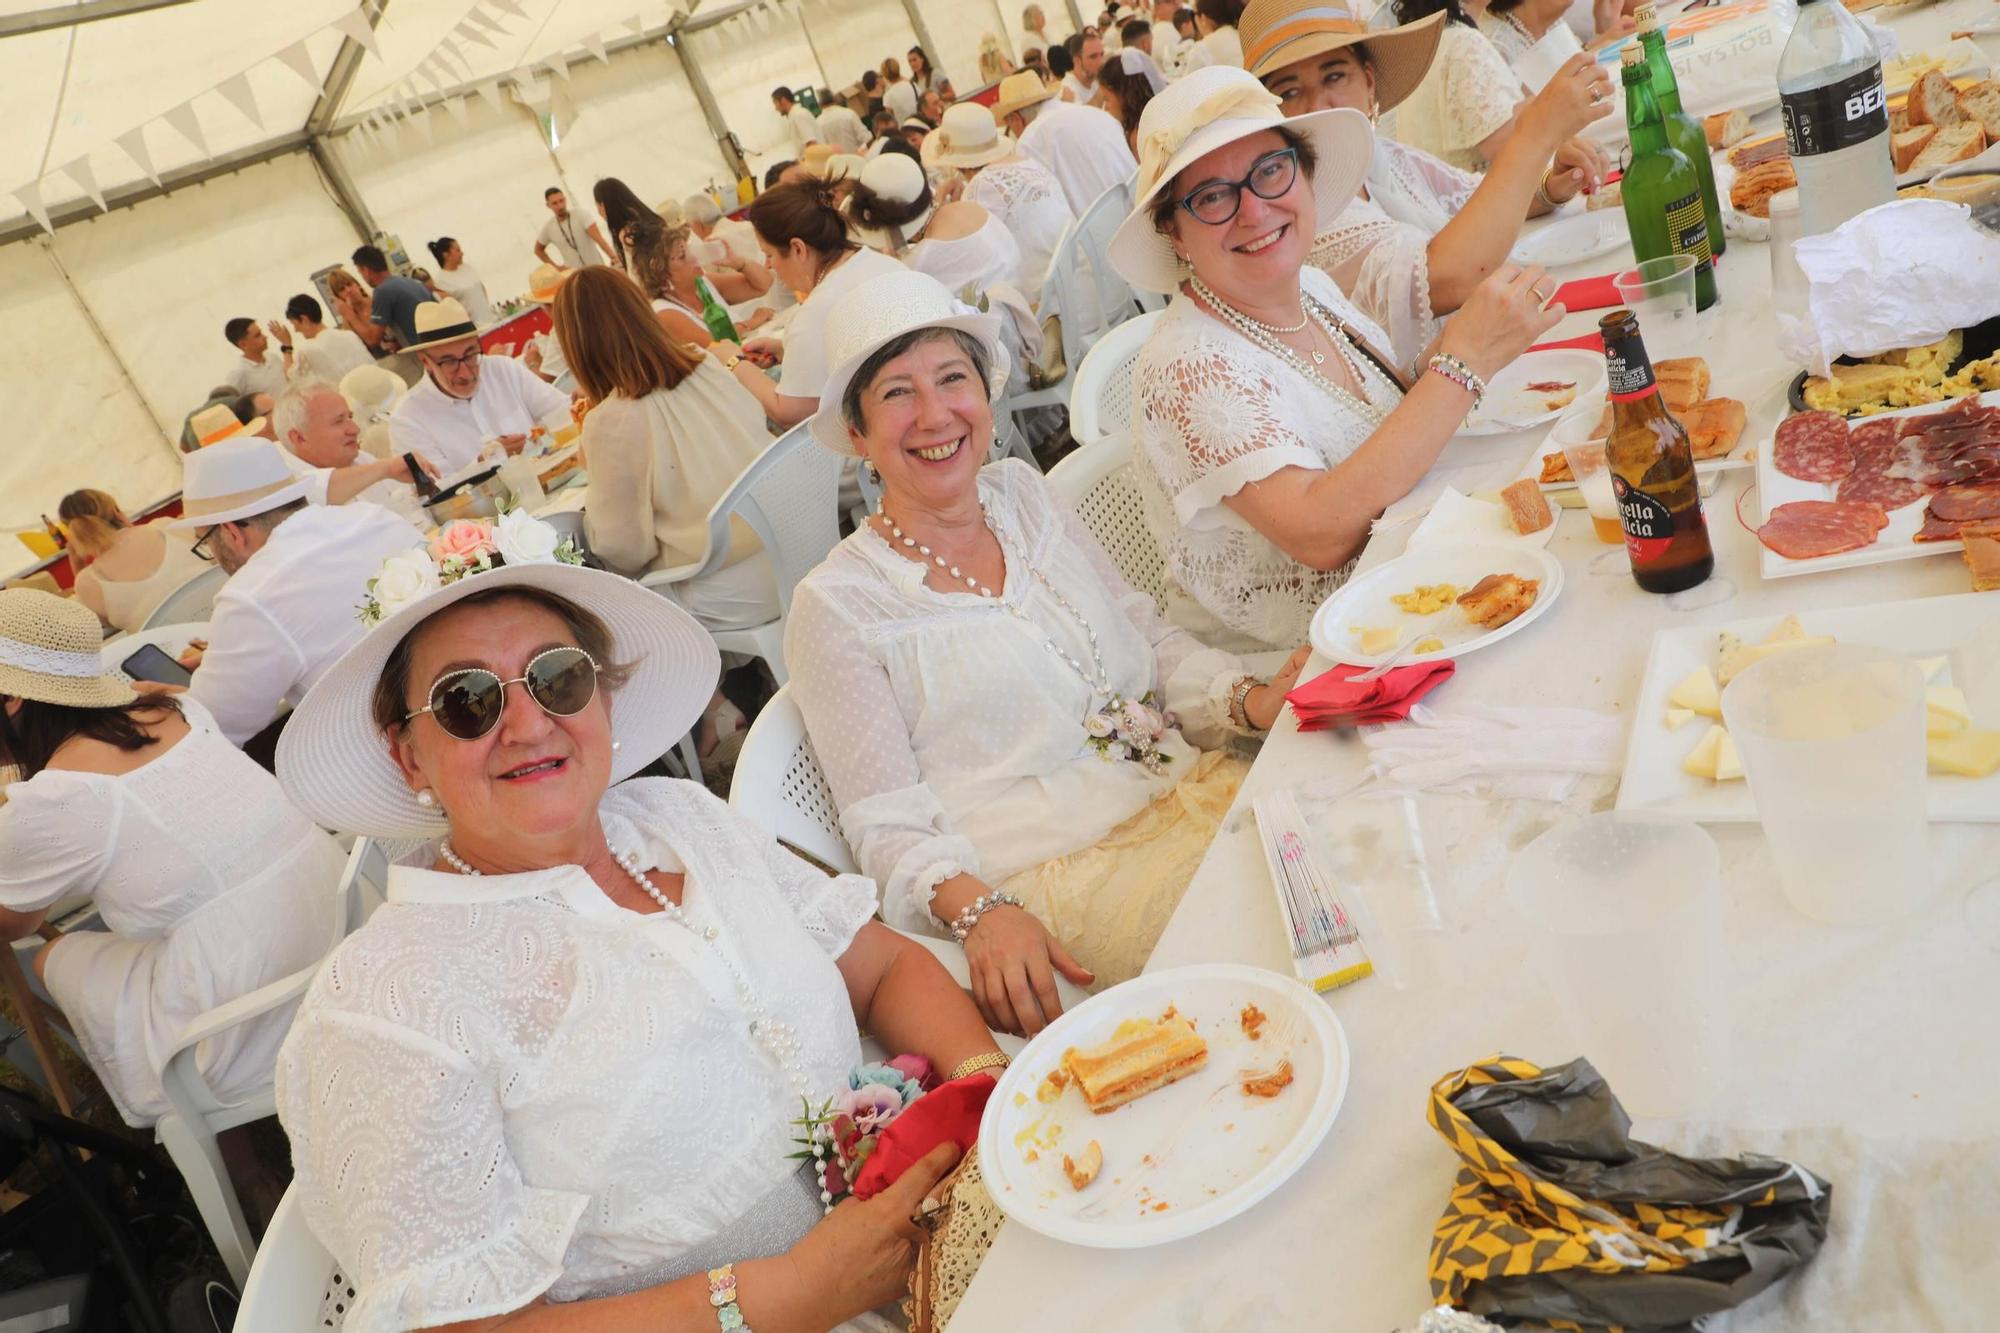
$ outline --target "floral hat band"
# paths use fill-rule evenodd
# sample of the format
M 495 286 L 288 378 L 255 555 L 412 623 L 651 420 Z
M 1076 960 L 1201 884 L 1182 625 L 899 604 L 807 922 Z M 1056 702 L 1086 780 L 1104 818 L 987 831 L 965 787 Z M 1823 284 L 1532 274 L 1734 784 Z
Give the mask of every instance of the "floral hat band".
M 379 573 L 367 585 L 368 596 L 358 615 L 370 629 L 439 589 L 500 567 L 542 564 L 582 565 L 585 559 L 573 540 L 551 525 L 518 508 L 502 514 L 497 520 L 455 520 L 440 527 L 425 544 L 386 558 Z

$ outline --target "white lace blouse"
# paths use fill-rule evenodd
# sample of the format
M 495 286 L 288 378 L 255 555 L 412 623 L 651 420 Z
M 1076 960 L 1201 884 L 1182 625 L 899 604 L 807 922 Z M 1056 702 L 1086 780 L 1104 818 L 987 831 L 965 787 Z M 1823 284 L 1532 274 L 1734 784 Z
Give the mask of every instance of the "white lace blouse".
M 1012 234 L 1021 252 L 1022 288 L 1031 299 L 1038 296 L 1054 254 L 1074 218 L 1060 181 L 1046 165 L 1025 155 L 1017 160 L 995 163 L 980 169 L 967 186 L 966 197 L 980 204 L 1000 220 Z
M 782 1252 L 816 1219 L 788 1153 L 802 1090 L 830 1096 L 861 1056 L 849 998 L 835 962 L 874 909 L 874 885 L 854 876 L 825 877 L 694 783 L 651 779 L 623 783 L 599 807 L 610 848 L 650 868 L 686 871 L 683 911 L 695 928 L 711 928 L 775 1020 L 791 1025 L 802 1045 L 791 1071 L 781 1069 L 749 1035 L 740 990 L 709 944 L 663 913 L 638 914 L 615 905 L 578 866 L 476 878 L 400 866 L 392 869 L 387 903 L 330 958 L 309 990 L 277 1064 L 277 1099 L 308 1221 L 357 1289 L 344 1327 L 365 1333 L 501 1315 L 543 1295 L 559 1303 L 652 1286 L 730 1259 Z M 736 1252 L 714 1257 L 725 1235 Z
M 1405 144 L 1424 151 L 1453 166 L 1471 170 L 1484 165 L 1478 145 L 1510 119 L 1523 91 L 1520 79 L 1485 35 L 1468 24 L 1448 22 L 1443 31 L 1437 53 L 1421 84 L 1394 111 L 1395 136 Z
M 1341 463 L 1373 433 L 1377 424 L 1210 314 L 1184 293 L 1175 295 L 1141 351 L 1134 368 L 1135 478 L 1144 494 L 1148 524 L 1161 547 L 1168 574 L 1164 602 L 1168 617 L 1205 641 L 1243 652 L 1303 645 L 1313 611 L 1351 573 L 1352 563 L 1336 571 L 1317 571 L 1297 563 L 1222 502 L 1246 486 L 1291 466 L 1324 471 Z M 1374 348 L 1387 349 L 1388 339 L 1323 273 L 1309 266 L 1301 272 L 1301 285 Z M 1367 399 L 1386 413 L 1400 401 L 1400 389 L 1358 354 Z
M 884 887 L 883 918 L 900 929 L 941 933 L 928 908 L 936 884 L 963 871 L 992 882 L 1093 843 L 1175 783 L 1193 764 L 1196 743 L 1213 746 L 1228 737 L 1228 691 L 1245 670 L 1236 658 L 1207 648 L 1163 621 L 1149 598 L 1126 585 L 1101 547 L 1030 465 L 1011 459 L 980 472 L 978 490 L 1004 549 L 1007 574 L 996 603 L 972 593 L 939 592 L 924 584 L 924 567 L 894 551 L 870 524 L 856 531 L 797 587 L 788 618 L 786 648 L 795 693 L 861 867 Z M 1160 744 L 1172 760 L 1158 776 L 1131 761 L 1104 758 L 1086 744 L 1083 720 L 1106 702 L 1050 646 L 1056 643 L 1087 669 L 1093 665 L 1085 629 L 1055 601 L 1051 584 L 1092 629 L 1113 690 L 1130 699 L 1155 691 L 1180 723 Z
M 1357 195 L 1316 239 L 1308 261 L 1333 278 L 1365 316 L 1386 331 L 1395 362 L 1405 372 L 1414 371 L 1417 359 L 1436 336 L 1443 322 L 1434 312 L 1428 268 L 1428 246 L 1437 233 L 1463 208 L 1480 183 L 1480 177 L 1404 144 L 1377 137 L 1364 195 Z

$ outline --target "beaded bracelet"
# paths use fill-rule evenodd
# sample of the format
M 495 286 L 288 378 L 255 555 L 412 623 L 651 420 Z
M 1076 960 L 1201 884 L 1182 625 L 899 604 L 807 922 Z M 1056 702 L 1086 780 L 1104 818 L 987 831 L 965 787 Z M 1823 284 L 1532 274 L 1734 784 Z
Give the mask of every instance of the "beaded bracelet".
M 1487 387 L 1485 381 L 1461 359 L 1448 353 L 1440 352 L 1430 358 L 1426 366 L 1427 371 L 1435 373 L 1462 388 L 1473 396 L 1475 409 L 1483 399 Z
M 715 1309 L 720 1329 L 725 1333 L 753 1333 L 745 1321 L 737 1302 L 736 1279 L 733 1273 L 733 1264 L 728 1263 L 708 1271 L 711 1307 Z
M 949 928 L 955 941 L 963 945 L 971 930 L 986 912 L 1001 906 L 1023 907 L 1023 901 L 1016 896 L 1005 892 L 996 891 L 977 898 L 957 915 L 950 924 Z

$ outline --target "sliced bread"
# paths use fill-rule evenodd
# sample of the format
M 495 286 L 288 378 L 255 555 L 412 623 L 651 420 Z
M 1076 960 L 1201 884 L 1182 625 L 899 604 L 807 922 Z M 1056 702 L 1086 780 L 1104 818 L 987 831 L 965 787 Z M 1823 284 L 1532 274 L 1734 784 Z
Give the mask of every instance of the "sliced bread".
M 1989 80 L 1974 85 L 1957 94 L 1959 107 L 1964 116 L 1982 125 L 1989 142 L 2000 141 L 2000 84 Z
M 1930 142 L 1912 161 L 1910 169 L 1914 171 L 1935 170 L 1977 156 L 1985 148 L 1985 134 L 1977 122 L 1963 122 L 1941 127 Z
M 1939 132 L 1938 127 L 1931 125 L 1919 125 L 1900 132 L 1892 132 L 1891 145 L 1894 168 L 1899 175 L 1910 170 L 1913 163 Z
M 1950 80 L 1938 69 L 1934 67 L 1925 71 L 1912 85 L 1907 99 L 1908 117 L 1911 124 L 1932 124 L 1942 127 L 1959 123 L 1965 118 L 1958 105 L 1956 91 Z

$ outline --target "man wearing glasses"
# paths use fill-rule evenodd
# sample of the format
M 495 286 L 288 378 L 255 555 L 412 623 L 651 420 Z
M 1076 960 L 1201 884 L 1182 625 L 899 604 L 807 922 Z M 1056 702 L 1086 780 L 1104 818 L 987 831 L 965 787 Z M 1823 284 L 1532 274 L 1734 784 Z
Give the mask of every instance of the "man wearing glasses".
M 415 314 L 417 340 L 413 347 L 426 370 L 425 378 L 397 405 L 390 422 L 394 451 L 413 454 L 430 463 L 441 477 L 450 478 L 479 459 L 489 443 L 496 443 L 511 455 L 520 452 L 537 423 L 566 424 L 570 399 L 509 356 L 483 357 L 474 325 L 461 303 L 447 298 L 418 308 Z

